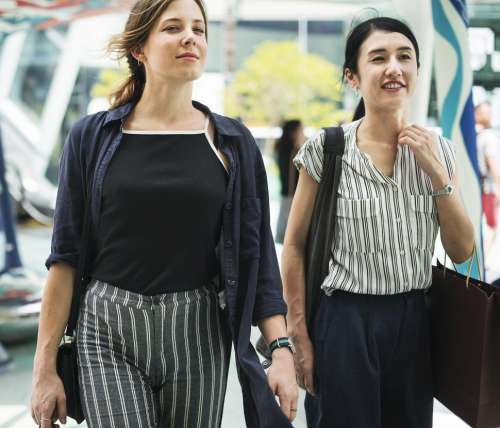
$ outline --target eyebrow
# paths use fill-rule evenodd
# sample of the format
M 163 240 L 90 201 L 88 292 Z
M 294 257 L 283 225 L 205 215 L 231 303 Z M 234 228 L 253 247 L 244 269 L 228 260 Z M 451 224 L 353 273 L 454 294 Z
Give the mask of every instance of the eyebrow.
M 374 49 L 368 52 L 368 56 L 369 55 L 380 53 L 386 53 L 387 51 L 387 49 L 383 48 L 376 48 L 378 49 Z M 399 51 L 412 51 L 412 48 L 407 46 L 403 46 L 405 47 L 400 47 L 396 50 Z
M 183 21 L 179 18 L 168 18 L 164 20 L 163 20 L 161 24 L 161 25 L 165 25 L 166 23 L 173 22 L 181 22 Z M 197 23 L 205 24 L 203 20 L 197 19 L 192 22 Z

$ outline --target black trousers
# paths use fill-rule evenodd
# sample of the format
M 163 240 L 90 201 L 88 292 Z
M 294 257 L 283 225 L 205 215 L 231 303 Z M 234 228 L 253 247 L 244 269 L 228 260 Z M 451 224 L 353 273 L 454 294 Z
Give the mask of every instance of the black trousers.
M 331 297 L 322 293 L 313 325 L 312 338 L 315 350 L 315 371 L 316 393 L 314 397 L 308 394 L 305 401 L 308 428 L 432 428 L 433 399 L 430 349 L 429 317 L 422 290 L 402 294 L 385 296 L 364 295 L 335 291 Z

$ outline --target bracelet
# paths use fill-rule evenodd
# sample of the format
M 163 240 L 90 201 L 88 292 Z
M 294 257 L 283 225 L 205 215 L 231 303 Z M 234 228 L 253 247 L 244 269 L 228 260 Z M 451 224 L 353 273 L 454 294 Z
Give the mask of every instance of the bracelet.
M 292 353 L 293 354 L 295 353 L 295 349 L 293 345 L 293 344 L 288 337 L 280 337 L 273 341 L 269 344 L 270 353 L 272 354 L 273 351 L 279 348 L 288 348 Z

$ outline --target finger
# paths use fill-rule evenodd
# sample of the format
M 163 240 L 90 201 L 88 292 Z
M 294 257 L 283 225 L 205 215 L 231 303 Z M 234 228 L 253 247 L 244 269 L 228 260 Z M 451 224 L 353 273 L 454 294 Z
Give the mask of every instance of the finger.
M 45 413 L 42 413 L 40 417 L 39 423 L 41 428 L 52 428 L 52 419 L 49 414 Z
M 312 369 L 305 374 L 304 379 L 305 388 L 308 392 L 310 394 L 314 396 L 315 394 L 315 389 Z
M 291 400 L 291 406 L 290 410 L 291 414 L 291 419 L 289 420 L 293 421 L 295 418 L 297 414 L 298 398 L 298 391 L 299 390 L 295 389 L 295 392 Z
M 57 398 L 56 409 L 56 415 L 60 422 L 64 424 L 66 423 L 67 412 L 66 405 L 66 398 L 65 396 L 61 396 Z
M 280 393 L 278 395 L 280 403 L 280 406 L 282 411 L 289 420 L 290 420 L 291 416 L 291 410 L 290 412 L 291 407 L 291 403 L 290 398 L 286 395 L 288 394 Z
M 398 145 L 406 145 L 410 147 L 410 148 L 415 147 L 416 143 L 417 143 L 414 139 L 409 136 L 403 136 L 398 139 Z
M 37 425 L 39 425 L 39 423 L 37 415 L 34 408 L 32 408 L 31 411 L 31 416 L 33 420 L 36 424 Z
M 418 140 L 423 138 L 426 136 L 424 136 L 419 132 L 414 129 L 410 128 L 409 129 L 405 129 L 400 135 L 409 137 L 415 140 Z

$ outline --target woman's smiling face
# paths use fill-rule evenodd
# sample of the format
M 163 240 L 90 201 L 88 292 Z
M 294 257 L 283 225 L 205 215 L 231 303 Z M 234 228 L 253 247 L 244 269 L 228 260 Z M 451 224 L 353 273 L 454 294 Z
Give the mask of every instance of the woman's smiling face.
M 142 54 L 138 57 L 145 64 L 147 77 L 152 76 L 161 80 L 191 81 L 199 78 L 203 71 L 207 54 L 206 24 L 200 8 L 194 0 L 175 0 L 167 8 L 159 18 L 150 33 L 142 49 Z
M 417 57 L 413 44 L 407 37 L 400 33 L 374 30 L 361 45 L 357 61 L 357 73 L 346 72 L 347 80 L 351 86 L 360 90 L 367 108 L 371 106 L 386 110 L 397 110 L 403 108 L 414 92 L 418 74 Z

